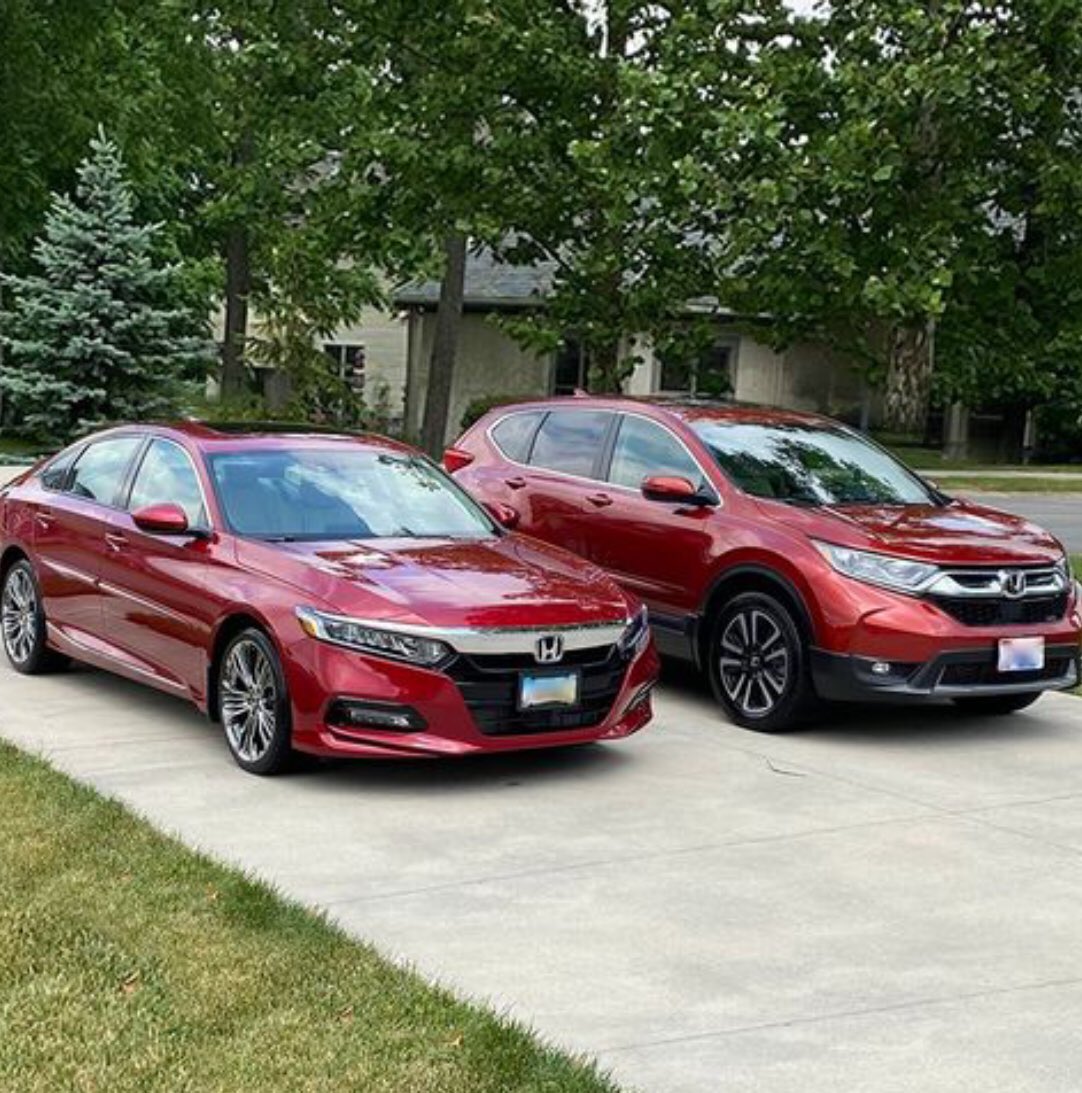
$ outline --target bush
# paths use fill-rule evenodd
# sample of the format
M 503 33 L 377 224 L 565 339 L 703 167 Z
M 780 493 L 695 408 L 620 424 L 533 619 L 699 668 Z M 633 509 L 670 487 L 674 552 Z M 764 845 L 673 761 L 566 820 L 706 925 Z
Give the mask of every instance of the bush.
M 469 403 L 462 417 L 460 424 L 463 430 L 468 429 L 487 413 L 494 408 L 527 400 L 529 396 L 521 394 L 509 395 L 486 395 L 473 400 Z

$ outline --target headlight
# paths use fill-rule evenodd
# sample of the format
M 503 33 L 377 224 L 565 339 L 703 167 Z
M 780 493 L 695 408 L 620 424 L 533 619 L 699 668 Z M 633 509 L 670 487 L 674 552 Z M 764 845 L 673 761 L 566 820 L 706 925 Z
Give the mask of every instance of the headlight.
M 443 642 L 422 636 L 374 627 L 366 623 L 339 616 L 331 615 L 306 607 L 298 607 L 296 614 L 301 626 L 309 636 L 336 645 L 366 653 L 427 667 L 437 664 L 451 656 L 453 650 Z
M 920 591 L 939 573 L 938 567 L 934 565 L 872 552 L 857 550 L 819 541 L 812 542 L 836 571 L 854 579 L 902 592 L 913 593 Z
M 636 654 L 645 646 L 649 639 L 648 611 L 643 606 L 628 625 L 618 642 L 619 649 L 625 656 L 629 657 Z

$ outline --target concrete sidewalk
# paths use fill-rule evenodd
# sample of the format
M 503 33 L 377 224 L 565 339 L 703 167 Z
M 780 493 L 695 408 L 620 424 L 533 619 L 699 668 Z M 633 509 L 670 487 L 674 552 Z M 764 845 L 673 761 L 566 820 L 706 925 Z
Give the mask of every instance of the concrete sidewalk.
M 657 725 L 624 744 L 572 752 L 441 763 L 323 765 L 278 781 L 253 779 L 232 766 L 217 730 L 179 702 L 93 671 L 28 680 L 0 667 L 0 734 L 132 807 L 193 846 L 261 875 L 295 898 L 328 909 L 347 929 L 460 991 L 516 1014 L 565 1046 L 599 1056 L 630 1087 L 660 1091 L 787 1093 L 989 1093 L 994 1090 L 1078 1093 L 1082 1073 L 1082 700 L 1049 696 L 1026 714 L 998 720 L 964 719 L 949 711 L 850 713 L 815 731 L 770 739 L 724 724 L 691 676 L 670 680 L 659 700 Z

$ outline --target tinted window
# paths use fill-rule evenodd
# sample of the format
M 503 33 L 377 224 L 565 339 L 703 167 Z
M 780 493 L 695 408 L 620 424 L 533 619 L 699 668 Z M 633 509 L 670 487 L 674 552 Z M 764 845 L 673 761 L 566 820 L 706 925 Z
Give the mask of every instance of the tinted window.
M 58 491 L 63 489 L 76 452 L 76 449 L 62 453 L 54 458 L 41 474 L 41 481 L 44 488 L 51 491 Z
M 85 449 L 77 462 L 69 491 L 77 496 L 105 504 L 113 504 L 130 461 L 141 442 L 141 438 L 134 436 L 125 436 L 95 442 Z
M 523 412 L 510 415 L 497 422 L 491 430 L 492 439 L 503 454 L 509 458 L 518 462 L 525 462 L 529 454 L 529 449 L 538 423 L 543 415 L 541 412 Z
M 443 473 L 426 461 L 409 455 L 359 448 L 304 448 L 292 450 L 247 450 L 210 456 L 212 476 L 229 525 L 239 534 L 268 539 L 348 540 L 390 537 L 480 539 L 495 535 L 493 524 L 481 508 Z
M 190 528 L 207 527 L 207 517 L 197 476 L 188 455 L 177 445 L 167 441 L 155 440 L 148 449 L 134 480 L 129 505 L 131 511 L 159 503 L 175 503 L 185 511 Z
M 673 476 L 685 478 L 697 487 L 702 484 L 703 474 L 697 464 L 684 447 L 669 431 L 654 423 L 640 417 L 626 416 L 622 421 L 614 449 L 609 478 L 612 483 L 638 489 L 645 478 L 653 476 Z
M 931 504 L 936 500 L 922 482 L 889 454 L 846 428 L 789 422 L 768 425 L 705 420 L 691 423 L 723 470 L 742 490 L 755 496 L 806 504 Z
M 549 414 L 537 434 L 530 460 L 531 464 L 565 473 L 586 477 L 593 476 L 595 460 L 600 451 L 612 416 L 609 412 L 595 411 L 557 411 Z

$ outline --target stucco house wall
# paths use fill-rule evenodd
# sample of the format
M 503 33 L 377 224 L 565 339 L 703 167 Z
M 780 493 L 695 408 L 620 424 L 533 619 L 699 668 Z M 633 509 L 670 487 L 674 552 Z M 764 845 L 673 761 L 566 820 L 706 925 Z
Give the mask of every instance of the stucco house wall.
M 749 334 L 721 326 L 718 338 L 732 345 L 733 397 L 739 401 L 821 412 L 854 421 L 859 419 L 863 388 L 859 373 L 847 359 L 817 344 L 798 344 L 779 353 Z M 463 316 L 447 440 L 459 434 L 463 413 L 473 400 L 486 396 L 540 397 L 552 393 L 554 355 L 541 355 L 522 349 L 484 313 L 474 311 Z M 435 331 L 435 313 L 415 308 L 409 318 L 410 376 L 408 426 L 415 435 L 423 415 L 430 354 Z M 640 359 L 626 386 L 629 395 L 646 396 L 660 390 L 660 367 L 648 338 L 635 338 L 633 350 Z

